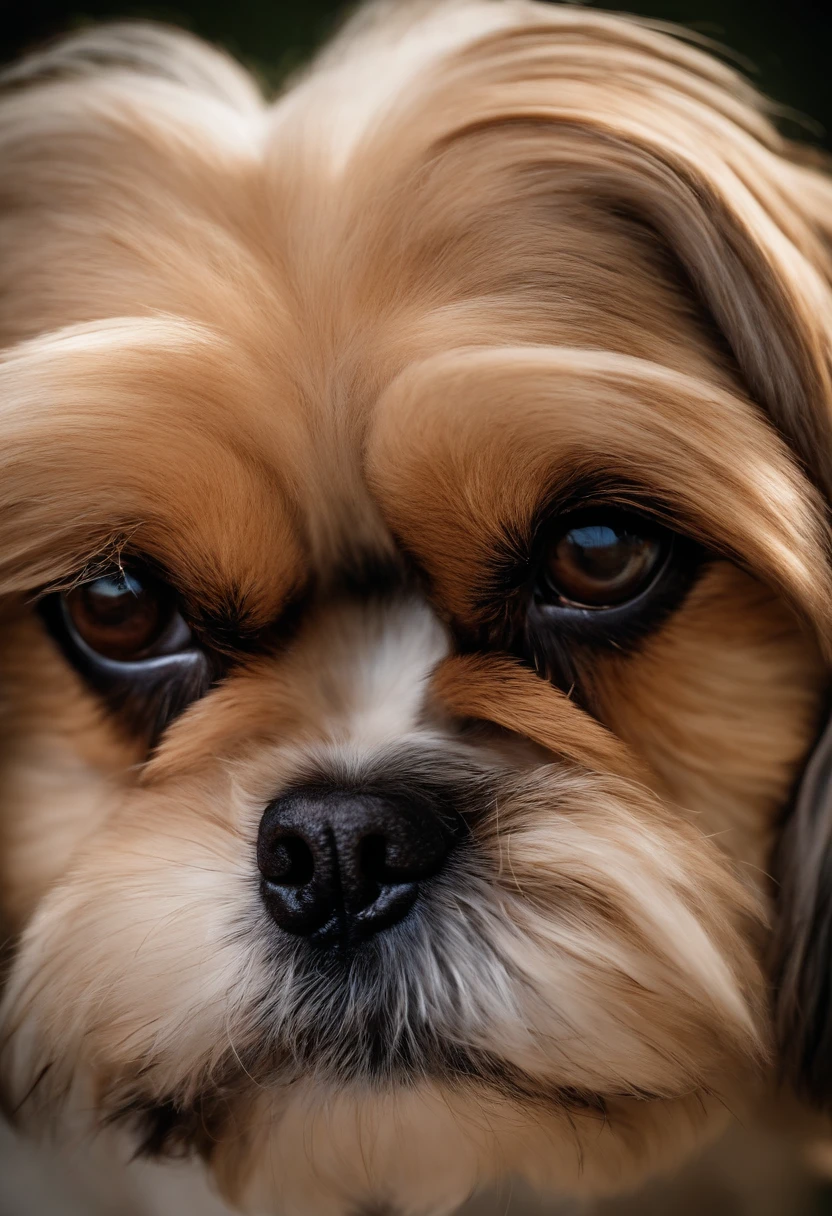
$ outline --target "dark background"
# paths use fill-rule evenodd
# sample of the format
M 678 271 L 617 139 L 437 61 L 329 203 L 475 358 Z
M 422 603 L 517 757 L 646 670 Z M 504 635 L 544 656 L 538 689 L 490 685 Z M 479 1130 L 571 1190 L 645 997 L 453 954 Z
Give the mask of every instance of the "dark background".
M 67 0 L 0 0 L 0 59 L 5 60 L 81 22 L 110 17 L 152 17 L 184 26 L 209 39 L 223 44 L 273 83 L 304 59 L 351 7 L 338 0 Z M 596 5 L 684 24 L 719 41 L 744 57 L 763 91 L 790 110 L 788 133 L 824 143 L 832 151 L 832 0 L 635 0 L 613 1 Z

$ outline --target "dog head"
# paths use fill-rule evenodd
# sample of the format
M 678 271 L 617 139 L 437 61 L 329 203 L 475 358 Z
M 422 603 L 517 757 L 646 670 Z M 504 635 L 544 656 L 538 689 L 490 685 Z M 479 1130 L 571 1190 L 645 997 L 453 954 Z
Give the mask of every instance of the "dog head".
M 448 1212 L 477 1184 L 507 1172 L 574 1194 L 610 1192 L 681 1158 L 753 1095 L 771 1052 L 765 1006 L 769 861 L 781 811 L 819 723 L 832 621 L 825 501 L 831 485 L 827 181 L 795 160 L 738 77 L 700 51 L 637 23 L 567 8 L 473 2 L 370 9 L 272 106 L 233 63 L 185 37 L 141 26 L 87 31 L 8 72 L 0 110 L 0 403 L 0 679 L 4 693 L 0 879 L 5 917 L 16 936 L 4 1005 L 3 1070 L 9 1105 L 34 1125 L 71 1107 L 130 1128 L 143 1152 L 201 1151 L 231 1201 L 251 1210 L 339 1213 L 367 1203 Z

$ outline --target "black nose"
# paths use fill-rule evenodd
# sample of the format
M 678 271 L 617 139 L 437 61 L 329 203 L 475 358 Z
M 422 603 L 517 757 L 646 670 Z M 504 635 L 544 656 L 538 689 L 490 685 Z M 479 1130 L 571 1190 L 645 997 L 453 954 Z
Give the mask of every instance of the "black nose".
M 450 846 L 450 836 L 439 816 L 424 802 L 343 790 L 304 789 L 287 794 L 268 805 L 260 825 L 257 852 L 264 900 L 278 926 L 291 933 L 314 937 L 323 944 L 369 936 L 401 920 L 415 903 L 421 881 L 439 872 Z

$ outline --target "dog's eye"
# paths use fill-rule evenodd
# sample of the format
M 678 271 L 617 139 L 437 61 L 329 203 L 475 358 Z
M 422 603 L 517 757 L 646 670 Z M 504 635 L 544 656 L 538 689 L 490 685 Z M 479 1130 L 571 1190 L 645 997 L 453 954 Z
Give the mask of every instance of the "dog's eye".
M 64 595 L 64 609 L 69 626 L 84 645 L 101 657 L 124 662 L 137 661 L 159 652 L 158 645 L 163 642 L 170 643 L 171 630 L 178 635 L 177 641 L 186 642 L 191 634 L 176 611 L 172 595 L 163 585 L 149 578 L 124 570 L 118 570 L 75 588 Z
M 669 537 L 637 517 L 608 514 L 564 524 L 546 548 L 537 590 L 538 598 L 545 603 L 558 604 L 568 607 L 599 610 L 621 606 L 636 598 L 652 583 L 667 557 Z
M 46 596 L 40 603 L 41 617 L 72 667 L 136 729 L 152 741 L 176 715 L 207 691 L 216 675 L 216 666 L 206 648 L 198 642 L 181 612 L 173 589 L 138 566 L 128 569 L 118 568 L 64 592 Z
M 585 647 L 626 652 L 654 629 L 681 603 L 706 556 L 693 541 L 656 523 L 651 517 L 614 508 L 601 507 L 562 515 L 547 526 L 539 528 L 531 557 L 510 624 L 508 647 L 531 662 L 538 672 L 566 689 L 580 686 L 587 657 Z
M 176 608 L 174 597 L 168 588 L 148 576 L 120 569 L 74 588 L 63 596 L 63 607 L 68 626 L 78 641 L 96 655 L 123 663 L 136 662 L 164 653 L 171 655 L 191 641 L 190 631 Z

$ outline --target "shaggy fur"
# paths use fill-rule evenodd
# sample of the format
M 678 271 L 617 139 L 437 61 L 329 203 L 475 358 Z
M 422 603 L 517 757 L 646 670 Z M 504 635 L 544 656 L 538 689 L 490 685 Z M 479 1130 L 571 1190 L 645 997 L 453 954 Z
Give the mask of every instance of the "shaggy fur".
M 0 892 L 14 941 L 3 1007 L 2 1072 L 8 1105 L 25 1128 L 71 1119 L 128 1126 L 140 1151 L 202 1153 L 227 1200 L 246 1211 L 325 1216 L 361 1210 L 448 1213 L 475 1187 L 512 1173 L 557 1193 L 603 1195 L 673 1166 L 759 1099 L 776 1071 L 769 996 L 771 924 L 781 924 L 785 954 L 795 928 L 768 876 L 781 814 L 820 722 L 832 643 L 832 584 L 826 502 L 831 491 L 832 185 L 776 133 L 748 85 L 703 51 L 640 22 L 517 0 L 370 6 L 273 105 L 232 61 L 183 35 L 140 25 L 91 29 L 8 71 L 0 104 L 0 671 L 3 753 L 0 769 Z M 468 825 L 468 837 L 412 915 L 347 961 L 322 960 L 271 923 L 259 897 L 255 845 L 262 810 L 281 791 L 309 782 L 436 791 Z M 552 520 L 588 502 L 636 510 L 669 525 L 698 556 L 685 585 L 648 629 L 622 641 L 530 638 L 524 619 L 529 568 Z M 112 699 L 69 663 L 38 604 L 136 554 L 165 575 L 195 633 L 223 664 L 190 683 Z M 785 861 L 801 874 L 803 843 Z

